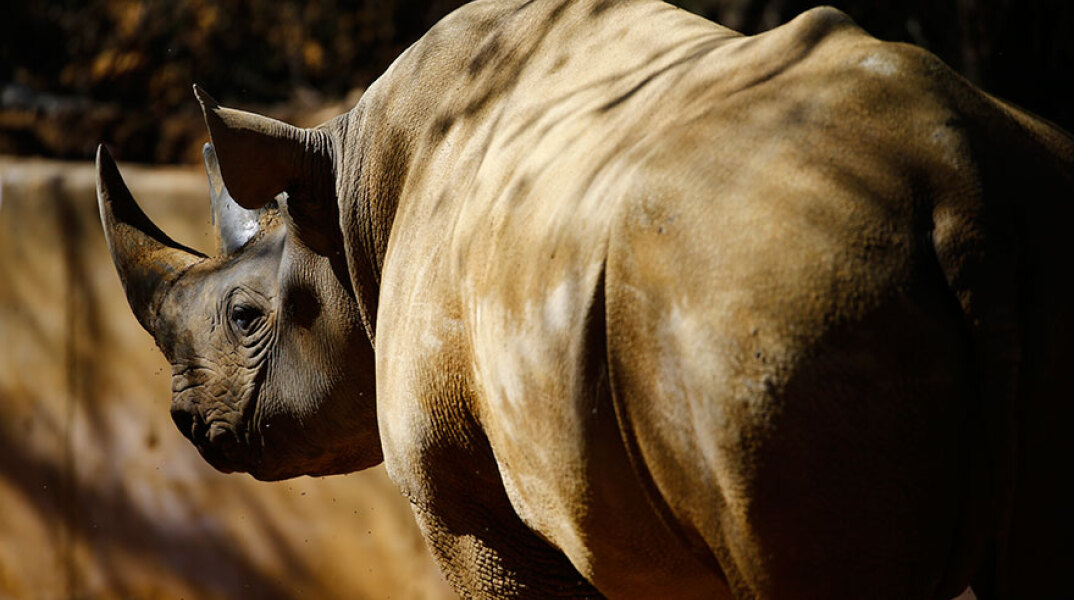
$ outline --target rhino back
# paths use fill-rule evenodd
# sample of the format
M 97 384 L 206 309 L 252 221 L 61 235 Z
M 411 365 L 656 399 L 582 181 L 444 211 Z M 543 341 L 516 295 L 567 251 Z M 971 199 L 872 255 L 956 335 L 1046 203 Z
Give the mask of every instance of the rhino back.
M 657 2 L 526 3 L 513 10 L 480 2 L 408 51 L 369 95 L 383 122 L 381 141 L 399 140 L 398 206 L 386 245 L 378 320 L 378 380 L 384 405 L 424 397 L 422 409 L 392 408 L 381 423 L 388 466 L 421 464 L 422 443 L 443 421 L 427 405 L 447 389 L 488 438 L 507 497 L 523 522 L 562 551 L 600 589 L 667 595 L 667 569 L 679 567 L 681 589 L 713 589 L 704 583 L 719 569 L 743 593 L 777 594 L 812 582 L 818 595 L 853 595 L 860 580 L 845 575 L 848 563 L 868 574 L 894 562 L 876 593 L 892 597 L 916 596 L 945 584 L 957 549 L 966 455 L 977 365 L 962 306 L 931 241 L 937 207 L 951 197 L 980 204 L 979 144 L 970 131 L 982 120 L 1023 132 L 1015 113 L 970 87 L 924 51 L 871 39 L 835 10 L 819 9 L 767 34 L 747 38 Z M 422 386 L 414 368 L 440 382 Z M 466 43 L 450 43 L 459 27 Z M 647 565 L 635 548 L 647 544 Z

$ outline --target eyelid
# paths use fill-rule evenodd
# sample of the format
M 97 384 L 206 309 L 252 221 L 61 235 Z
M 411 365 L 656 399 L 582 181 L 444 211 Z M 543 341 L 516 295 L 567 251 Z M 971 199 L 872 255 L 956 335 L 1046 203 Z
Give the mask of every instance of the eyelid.
M 232 306 L 231 313 L 231 317 L 233 321 L 240 318 L 244 318 L 252 323 L 264 317 L 264 311 L 255 306 L 246 304 L 237 304 Z M 236 314 L 241 311 L 241 312 L 249 314 L 244 315 Z
M 240 285 L 228 291 L 221 299 L 224 319 L 228 325 L 229 336 L 237 336 L 236 342 L 251 335 L 260 329 L 260 324 L 266 319 L 268 314 L 267 299 L 261 294 L 244 286 Z M 242 319 L 248 321 L 244 327 L 236 322 L 236 309 L 253 311 L 247 318 Z
M 255 291 L 244 286 L 240 285 L 227 292 L 222 299 L 226 314 L 230 314 L 234 307 L 240 305 L 253 307 L 264 313 L 268 311 L 264 308 L 268 300 L 265 296 Z
M 263 312 L 259 307 L 249 304 L 236 304 L 232 306 L 232 314 L 240 310 L 245 311 L 249 311 L 258 315 L 264 314 Z

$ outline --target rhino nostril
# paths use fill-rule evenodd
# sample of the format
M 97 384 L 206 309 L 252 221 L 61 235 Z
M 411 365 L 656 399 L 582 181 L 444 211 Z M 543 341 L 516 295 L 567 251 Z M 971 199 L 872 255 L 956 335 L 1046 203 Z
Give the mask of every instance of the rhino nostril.
M 211 425 L 207 436 L 210 443 L 217 447 L 220 451 L 226 454 L 236 446 L 236 440 L 234 435 L 223 423 L 217 422 Z
M 170 412 L 173 421 L 179 430 L 188 440 L 193 441 L 194 431 L 194 415 L 187 411 L 179 408 L 173 407 Z

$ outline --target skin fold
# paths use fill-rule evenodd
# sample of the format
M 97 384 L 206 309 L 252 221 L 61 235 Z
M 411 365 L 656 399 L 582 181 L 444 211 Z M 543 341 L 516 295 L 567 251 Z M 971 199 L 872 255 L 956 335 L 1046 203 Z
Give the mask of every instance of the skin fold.
M 268 479 L 350 472 L 385 462 L 451 585 L 466 598 L 953 598 L 972 584 L 978 598 L 1060 598 L 1069 566 L 1073 497 L 1065 476 L 1072 446 L 1062 431 L 1074 404 L 1060 378 L 1074 332 L 1061 288 L 1072 257 L 1065 235 L 1074 199 L 1074 142 L 1068 134 L 975 88 L 923 49 L 874 40 L 836 9 L 817 8 L 772 31 L 749 38 L 655 0 L 476 1 L 446 17 L 398 59 L 349 112 L 310 130 L 222 106 L 198 88 L 212 143 L 206 157 L 222 238 L 219 256 L 201 256 L 166 237 L 136 206 L 106 150 L 98 154 L 98 195 L 105 232 L 133 312 L 173 365 L 173 419 L 212 466 Z

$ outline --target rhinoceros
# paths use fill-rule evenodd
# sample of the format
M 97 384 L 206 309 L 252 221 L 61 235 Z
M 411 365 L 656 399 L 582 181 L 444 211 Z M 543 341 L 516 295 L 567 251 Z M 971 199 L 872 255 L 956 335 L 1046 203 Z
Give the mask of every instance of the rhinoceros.
M 171 416 L 212 466 L 266 480 L 350 472 L 380 464 L 409 501 L 424 537 L 454 590 L 468 598 L 952 598 L 972 584 L 979 598 L 1058 596 L 1071 565 L 1072 394 L 1062 370 L 1071 366 L 1074 325 L 1063 288 L 1074 256 L 1068 238 L 1074 215 L 1074 140 L 1067 132 L 975 88 L 922 48 L 875 40 L 835 8 L 816 8 L 771 31 L 750 38 L 655 0 L 484 0 L 457 9 L 401 55 L 347 114 L 305 129 L 219 104 L 196 86 L 212 143 L 206 153 L 222 251 L 205 257 L 170 239 L 139 210 L 105 149 L 98 153 L 98 198 L 107 241 L 134 314 L 173 366 Z

